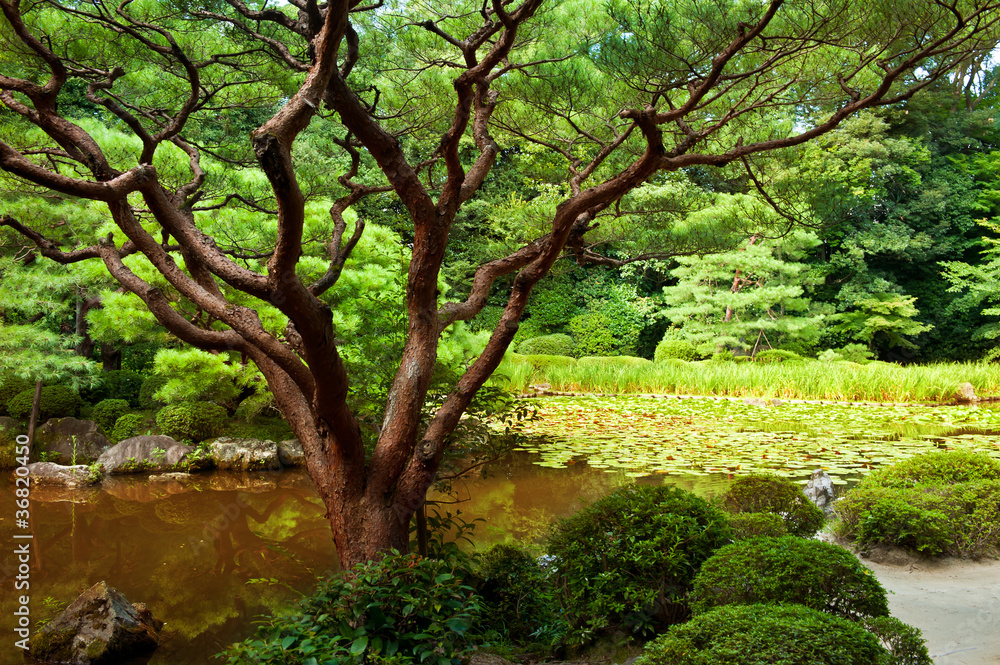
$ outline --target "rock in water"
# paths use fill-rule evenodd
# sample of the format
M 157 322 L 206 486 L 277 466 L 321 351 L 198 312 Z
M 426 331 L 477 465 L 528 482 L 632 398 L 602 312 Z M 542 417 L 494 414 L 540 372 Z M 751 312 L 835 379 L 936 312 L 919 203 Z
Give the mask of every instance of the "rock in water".
M 299 466 L 305 464 L 305 458 L 303 449 L 298 439 L 290 439 L 278 443 L 277 448 L 279 459 L 281 466 Z
M 807 482 L 804 492 L 807 498 L 823 511 L 829 518 L 833 513 L 834 493 L 832 479 L 825 471 L 819 469 L 811 473 L 811 479 Z
M 133 605 L 119 592 L 102 581 L 87 590 L 65 610 L 48 623 L 31 638 L 29 654 L 37 660 L 49 663 L 69 663 L 73 665 L 96 665 L 118 663 L 136 655 L 151 651 L 158 646 L 158 631 L 164 624 L 155 620 L 149 610 L 141 603 Z
M 972 403 L 978 401 L 978 397 L 976 396 L 974 388 L 971 383 L 967 382 L 959 384 L 959 385 L 955 394 L 955 401 L 959 403 Z
M 47 461 L 65 465 L 89 464 L 97 460 L 112 445 L 98 425 L 92 421 L 67 417 L 49 420 L 38 429 L 35 439 L 35 445 L 38 452 L 48 452 Z
M 262 470 L 276 470 L 281 468 L 277 444 L 269 440 L 243 439 L 223 437 L 214 441 L 210 446 L 211 456 L 218 470 L 239 470 L 243 471 Z
M 27 465 L 30 480 L 33 485 L 64 485 L 72 487 L 92 485 L 100 481 L 102 477 L 101 472 L 82 465 L 70 466 L 64 466 L 49 462 L 37 462 Z
M 102 454 L 98 460 L 107 474 L 119 474 L 170 471 L 200 466 L 202 461 L 195 458 L 196 449 L 191 446 L 182 445 L 170 437 L 161 435 L 143 435 L 123 440 Z

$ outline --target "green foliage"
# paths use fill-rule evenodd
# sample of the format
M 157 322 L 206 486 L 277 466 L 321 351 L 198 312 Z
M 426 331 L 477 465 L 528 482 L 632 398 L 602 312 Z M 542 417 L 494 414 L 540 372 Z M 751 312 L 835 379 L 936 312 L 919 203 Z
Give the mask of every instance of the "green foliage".
M 543 372 L 552 367 L 557 367 L 575 365 L 578 360 L 570 356 L 552 355 L 531 355 L 529 356 L 524 356 L 524 360 L 532 366 L 536 371 Z
M 864 546 L 882 544 L 895 545 L 931 555 L 948 555 L 977 558 L 1000 554 L 1000 464 L 985 455 L 961 451 L 932 453 L 911 458 L 893 467 L 873 472 L 836 504 L 840 533 Z
M 802 356 L 794 352 L 782 349 L 768 349 L 757 353 L 754 357 L 754 362 L 765 363 L 796 362 L 805 360 Z
M 40 405 L 39 424 L 51 418 L 77 416 L 82 402 L 77 392 L 68 386 L 43 386 L 41 394 Z M 18 393 L 8 404 L 8 412 L 13 417 L 21 419 L 29 418 L 33 402 L 35 389 L 31 388 Z
M 225 408 L 210 402 L 185 402 L 165 407 L 157 413 L 156 421 L 162 433 L 175 439 L 197 442 L 222 434 L 227 418 L 227 413 Z
M 781 515 L 768 512 L 754 512 L 750 513 L 742 513 L 728 514 L 727 518 L 734 540 L 743 540 L 760 537 L 779 537 L 787 535 L 787 528 Z
M 869 362 L 874 358 L 874 354 L 868 346 L 861 344 L 847 344 L 842 347 L 835 349 L 828 349 L 818 355 L 818 359 L 825 362 L 844 361 L 862 364 Z
M 167 404 L 156 398 L 156 393 L 166 385 L 168 379 L 164 376 L 153 374 L 148 376 L 143 381 L 139 393 L 139 407 L 143 409 L 159 409 Z
M 482 622 L 485 627 L 495 630 L 509 640 L 516 643 L 528 641 L 532 635 L 548 624 L 555 622 L 557 617 L 551 584 L 536 559 L 526 551 L 510 545 L 496 545 L 480 557 L 477 573 L 481 580 L 477 590 L 482 600 Z
M 620 625 L 647 634 L 657 628 L 684 619 L 688 613 L 685 598 L 695 574 L 705 559 L 729 540 L 730 534 L 724 515 L 701 498 L 672 486 L 651 486 L 635 485 L 618 490 L 556 525 L 548 543 L 548 552 L 556 557 L 558 587 L 563 588 L 566 618 L 582 634 Z
M 909 297 L 894 293 L 881 293 L 855 299 L 850 304 L 854 309 L 847 312 L 831 315 L 828 321 L 836 323 L 831 327 L 834 331 L 842 333 L 853 339 L 870 345 L 879 340 L 888 347 L 916 348 L 916 344 L 908 339 L 921 333 L 930 330 L 933 326 L 919 322 L 915 318 L 919 312 L 914 305 L 917 297 Z
M 443 561 L 392 551 L 379 560 L 357 565 L 346 574 L 334 577 L 323 583 L 315 594 L 304 599 L 294 613 L 269 618 L 258 628 L 256 636 L 229 648 L 224 655 L 227 665 L 305 665 L 322 661 L 350 665 L 391 662 L 397 664 L 456 665 L 467 653 L 470 646 L 468 634 L 480 613 L 480 603 L 472 588 L 465 583 L 466 572 Z
M 657 345 L 654 356 L 654 361 L 658 363 L 662 362 L 668 359 L 677 359 L 685 361 L 692 361 L 697 359 L 699 355 L 695 346 L 691 341 L 683 339 L 671 338 L 665 338 Z
M 728 511 L 736 513 L 751 513 L 770 512 L 782 516 L 789 535 L 808 537 L 816 533 L 823 525 L 824 515 L 822 511 L 809 501 L 800 488 L 787 479 L 771 475 L 751 474 L 736 479 L 729 487 L 722 498 L 723 504 Z
M 872 572 L 862 565 L 852 553 L 838 545 L 793 536 L 763 537 L 740 541 L 723 547 L 704 563 L 694 581 L 689 604 L 696 615 L 720 606 L 734 604 L 750 605 L 760 603 L 795 603 L 853 620 L 866 616 L 883 616 L 889 613 L 886 593 Z
M 920 630 L 906 624 L 891 616 L 863 617 L 862 624 L 866 630 L 876 636 L 882 645 L 889 653 L 880 661 L 879 665 L 933 665 L 933 661 L 929 654 Z
M 114 425 L 110 437 L 114 442 L 118 443 L 126 439 L 145 434 L 148 429 L 145 417 L 140 414 L 134 413 L 127 413 L 118 418 Z
M 0 376 L 0 415 L 8 415 L 7 406 L 10 400 L 14 398 L 17 394 L 29 389 L 33 389 L 33 383 L 26 379 L 10 374 Z
M 131 406 L 136 407 L 140 406 L 140 392 L 144 381 L 144 377 L 134 372 L 126 370 L 114 370 L 101 373 L 98 378 L 99 383 L 84 393 L 85 400 L 95 403 L 110 399 L 127 401 Z
M 8 325 L 0 321 L 0 374 L 15 375 L 33 382 L 40 379 L 48 383 L 64 383 L 78 389 L 91 385 L 100 365 L 73 353 L 72 347 L 75 340 L 33 325 Z
M 131 410 L 129 402 L 123 399 L 105 399 L 96 404 L 90 415 L 90 419 L 97 423 L 105 432 L 109 433 L 113 431 L 119 419 Z
M 636 665 L 796 665 L 882 665 L 885 654 L 876 637 L 854 622 L 798 605 L 735 605 L 722 607 L 695 617 L 689 622 L 674 627 L 647 645 L 644 654 L 636 661 Z
M 576 345 L 576 351 L 581 355 L 607 356 L 634 355 L 641 331 L 647 320 L 649 306 L 646 299 L 639 297 L 635 285 L 612 282 L 601 274 L 587 279 L 580 286 L 585 303 L 583 311 L 568 322 Z
M 573 356 L 575 349 L 572 337 L 565 334 L 557 333 L 555 334 L 545 335 L 524 340 L 518 346 L 518 352 L 525 355 L 540 355 Z
M 154 395 L 155 399 L 171 405 L 187 402 L 210 401 L 222 404 L 232 403 L 241 392 L 237 382 L 243 373 L 252 373 L 252 369 L 242 368 L 225 353 L 212 353 L 199 349 L 186 347 L 181 349 L 162 349 L 157 352 L 154 362 L 154 373 L 167 379 Z

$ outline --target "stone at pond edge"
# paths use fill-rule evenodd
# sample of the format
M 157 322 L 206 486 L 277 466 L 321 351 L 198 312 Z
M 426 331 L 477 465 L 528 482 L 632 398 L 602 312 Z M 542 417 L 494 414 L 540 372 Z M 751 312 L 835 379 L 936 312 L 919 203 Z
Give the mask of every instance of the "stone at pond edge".
M 164 435 L 143 435 L 124 440 L 101 455 L 98 462 L 107 474 L 125 474 L 129 473 L 171 471 L 181 469 L 201 468 L 207 464 L 207 460 L 198 456 L 196 447 L 182 445 L 172 438 Z
M 958 387 L 954 397 L 956 402 L 961 403 L 971 403 L 979 401 L 972 384 L 968 382 L 962 382 Z
M 24 433 L 22 426 L 14 419 L 4 416 L 0 416 L 0 468 L 13 468 L 17 466 L 15 458 L 16 442 L 16 437 Z
M 132 604 L 119 592 L 102 581 L 87 590 L 68 607 L 31 637 L 29 654 L 36 659 L 48 663 L 69 663 L 73 665 L 96 665 L 118 663 L 132 656 L 151 651 L 158 646 L 158 632 L 163 624 L 155 619 L 143 603 Z
M 65 466 L 49 462 L 38 462 L 27 465 L 32 484 L 39 485 L 46 485 L 87 486 L 92 485 L 100 481 L 102 477 L 101 473 L 83 465 Z
M 761 407 L 768 407 L 772 406 L 771 402 L 767 400 L 760 398 L 747 398 L 743 400 L 744 404 Z
M 41 426 L 35 434 L 34 448 L 38 453 L 47 452 L 47 461 L 63 464 L 89 464 L 95 461 L 112 445 L 96 422 L 66 417 L 50 419 Z
M 298 439 L 290 439 L 278 443 L 277 448 L 279 460 L 282 466 L 299 466 L 305 464 L 304 452 Z
M 244 470 L 242 471 L 280 469 L 280 464 L 277 444 L 271 440 L 240 439 L 221 437 L 210 444 L 210 454 L 218 470 Z
M 834 492 L 832 479 L 823 469 L 819 469 L 812 472 L 811 477 L 803 491 L 807 498 L 818 507 L 823 510 L 825 515 L 829 517 L 833 515 Z

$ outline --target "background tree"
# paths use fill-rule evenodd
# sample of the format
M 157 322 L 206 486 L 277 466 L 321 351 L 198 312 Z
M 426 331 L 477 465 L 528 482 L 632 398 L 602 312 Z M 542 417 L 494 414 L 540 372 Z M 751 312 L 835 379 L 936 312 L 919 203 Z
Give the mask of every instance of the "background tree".
M 305 450 L 307 467 L 327 508 L 339 557 L 346 566 L 392 547 L 405 548 L 410 517 L 421 506 L 459 419 L 502 358 L 533 288 L 565 250 L 581 261 L 619 265 L 588 242 L 602 215 L 660 172 L 737 163 L 752 155 L 800 145 L 831 130 L 857 111 L 904 100 L 994 47 L 1000 12 L 989 0 L 858 3 L 613 1 L 603 6 L 586 0 L 441 4 L 292 1 L 280 8 L 234 0 L 204 6 L 151 2 L 66 4 L 2 0 L 0 99 L 6 107 L 0 167 L 31 191 L 102 203 L 113 226 L 99 236 L 58 243 L 7 209 L 1 222 L 33 241 L 42 255 L 66 264 L 96 259 L 177 338 L 202 350 L 239 353 L 257 365 Z M 364 230 L 364 218 L 351 225 L 344 212 L 365 198 L 392 191 L 409 225 L 402 239 L 411 246 L 405 288 L 406 334 L 376 443 L 370 455 L 349 401 L 350 381 L 333 323 L 338 281 Z M 528 242 L 477 266 L 466 298 L 443 299 L 439 282 L 456 216 L 480 193 L 509 138 L 542 146 L 561 158 L 567 174 L 541 208 Z M 445 330 L 483 310 L 494 282 L 505 275 L 510 295 L 488 341 L 427 422 L 421 419 Z M 254 247 L 242 241 L 238 229 L 249 222 L 265 229 Z M 642 209 L 615 216 L 617 226 L 642 225 Z M 326 268 L 320 276 L 302 267 L 305 256 L 323 256 Z M 62 102 L 91 111 L 91 118 L 70 119 Z M 232 139 L 255 125 L 248 145 Z

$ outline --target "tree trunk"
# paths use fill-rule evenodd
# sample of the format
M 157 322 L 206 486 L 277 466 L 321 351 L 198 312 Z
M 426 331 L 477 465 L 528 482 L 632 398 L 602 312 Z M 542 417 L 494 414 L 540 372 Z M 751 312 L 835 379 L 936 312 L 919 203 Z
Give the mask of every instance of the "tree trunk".
M 121 370 L 122 364 L 122 352 L 112 344 L 101 342 L 101 354 L 104 371 L 108 371 Z

